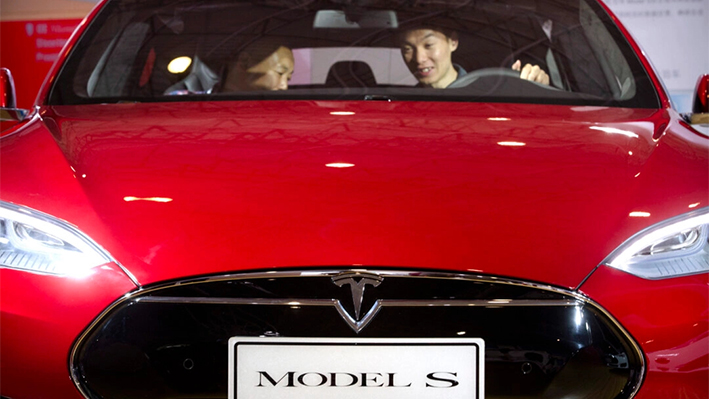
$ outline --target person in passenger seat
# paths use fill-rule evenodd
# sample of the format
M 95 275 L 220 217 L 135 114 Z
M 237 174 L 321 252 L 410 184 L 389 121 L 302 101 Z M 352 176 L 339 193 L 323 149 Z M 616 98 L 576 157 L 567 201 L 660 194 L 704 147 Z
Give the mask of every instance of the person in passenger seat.
M 258 90 L 287 90 L 289 81 L 293 75 L 295 60 L 291 49 L 279 42 L 267 39 L 258 41 L 240 52 L 236 60 L 228 65 L 225 79 L 221 87 L 221 92 L 251 91 Z
M 400 39 L 400 48 L 405 63 L 413 75 L 419 82 L 419 87 L 438 88 L 446 88 L 467 73 L 461 66 L 452 62 L 452 54 L 457 48 L 459 43 L 457 33 L 433 27 L 418 27 L 402 32 Z M 522 68 L 521 61 L 517 60 L 512 66 L 513 70 L 520 71 L 520 78 L 547 85 L 549 84 L 549 75 L 537 65 L 526 64 Z

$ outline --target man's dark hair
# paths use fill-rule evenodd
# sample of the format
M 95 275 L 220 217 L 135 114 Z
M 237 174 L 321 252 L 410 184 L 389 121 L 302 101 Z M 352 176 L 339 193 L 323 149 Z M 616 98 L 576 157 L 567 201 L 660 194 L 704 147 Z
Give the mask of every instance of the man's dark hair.
M 407 26 L 400 27 L 398 30 L 396 40 L 397 38 L 397 43 L 402 43 L 404 35 L 408 32 L 416 30 L 425 30 L 423 29 L 431 30 L 439 32 L 443 34 L 448 38 L 458 40 L 458 32 L 450 28 L 428 23 L 420 23 L 416 24 L 412 24 Z

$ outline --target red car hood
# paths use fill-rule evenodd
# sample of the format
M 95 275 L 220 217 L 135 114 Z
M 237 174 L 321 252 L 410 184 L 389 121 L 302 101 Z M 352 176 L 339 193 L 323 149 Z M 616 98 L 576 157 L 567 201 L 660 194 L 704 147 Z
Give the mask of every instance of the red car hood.
M 74 172 L 81 191 L 92 209 L 74 209 L 70 221 L 92 236 L 144 284 L 191 275 L 279 267 L 372 266 L 441 269 L 509 276 L 569 287 L 577 286 L 617 245 L 656 218 L 677 213 L 692 198 L 683 198 L 673 210 L 672 200 L 662 199 L 662 210 L 656 209 L 665 188 L 704 195 L 706 188 L 686 189 L 671 180 L 661 184 L 641 178 L 659 144 L 652 136 L 663 132 L 670 119 L 656 111 L 611 108 L 459 103 L 303 102 L 249 102 L 132 104 L 45 108 L 43 118 Z M 636 220 L 629 215 L 632 211 L 655 212 L 652 217 Z M 66 210 L 52 209 L 52 214 L 69 215 Z M 332 163 L 347 163 L 351 167 L 333 167 Z

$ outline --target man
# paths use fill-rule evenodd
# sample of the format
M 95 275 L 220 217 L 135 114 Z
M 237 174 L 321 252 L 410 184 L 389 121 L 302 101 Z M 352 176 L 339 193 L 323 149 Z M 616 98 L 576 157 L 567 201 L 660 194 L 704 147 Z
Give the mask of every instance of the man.
M 455 32 L 445 32 L 432 28 L 423 27 L 406 31 L 401 35 L 401 52 L 407 66 L 422 87 L 437 88 L 445 88 L 467 73 L 465 70 L 452 62 L 452 54 L 458 47 L 458 38 Z M 512 69 L 520 72 L 520 78 L 549 85 L 549 75 L 537 65 L 526 64 L 522 69 L 520 59 L 513 64 Z
M 261 40 L 243 50 L 234 62 L 230 64 L 221 91 L 226 92 L 263 90 L 287 90 L 289 81 L 294 71 L 294 57 L 291 49 L 275 41 Z

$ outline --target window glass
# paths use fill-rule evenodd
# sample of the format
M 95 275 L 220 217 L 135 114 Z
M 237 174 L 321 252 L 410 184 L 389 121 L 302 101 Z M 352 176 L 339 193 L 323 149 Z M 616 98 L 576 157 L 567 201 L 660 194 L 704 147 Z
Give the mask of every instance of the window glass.
M 51 91 L 49 102 L 54 105 L 130 101 L 174 101 L 254 99 L 367 99 L 449 101 L 482 101 L 604 105 L 653 108 L 659 104 L 653 85 L 627 41 L 598 4 L 584 0 L 481 0 L 475 1 L 453 0 L 390 1 L 292 0 L 246 1 L 224 0 L 184 1 L 148 0 L 120 0 L 109 2 L 88 28 L 65 63 Z M 542 71 L 536 83 L 519 77 L 524 67 Z

